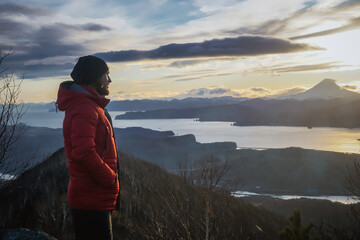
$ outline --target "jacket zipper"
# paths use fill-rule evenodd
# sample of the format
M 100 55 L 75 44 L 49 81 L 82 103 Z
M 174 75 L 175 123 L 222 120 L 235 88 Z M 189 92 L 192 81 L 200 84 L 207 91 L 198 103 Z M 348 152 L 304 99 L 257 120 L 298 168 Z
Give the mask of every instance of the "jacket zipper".
M 102 157 L 103 160 L 105 154 L 107 153 L 107 141 L 108 131 L 109 129 L 107 125 L 106 127 L 105 136 L 104 147 Z

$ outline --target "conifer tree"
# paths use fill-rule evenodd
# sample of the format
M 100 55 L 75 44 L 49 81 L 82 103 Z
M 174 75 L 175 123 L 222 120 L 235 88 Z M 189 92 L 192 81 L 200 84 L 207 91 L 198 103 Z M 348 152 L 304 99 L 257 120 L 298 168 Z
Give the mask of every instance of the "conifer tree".
M 302 227 L 301 219 L 301 215 L 300 210 L 295 210 L 291 216 L 289 217 L 290 225 L 284 227 L 284 228 L 279 234 L 280 239 L 283 240 L 310 240 L 310 233 L 315 224 L 311 223 L 307 224 L 309 225 L 303 226 Z

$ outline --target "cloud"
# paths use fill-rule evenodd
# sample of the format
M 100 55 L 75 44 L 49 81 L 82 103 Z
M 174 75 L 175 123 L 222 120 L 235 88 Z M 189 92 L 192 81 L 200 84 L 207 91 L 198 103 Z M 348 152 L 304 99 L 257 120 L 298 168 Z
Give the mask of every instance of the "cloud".
M 347 0 L 341 3 L 334 7 L 337 8 L 341 8 L 350 6 L 355 4 L 359 4 L 360 3 L 359 0 Z
M 185 70 L 203 68 L 215 68 L 229 72 L 232 63 L 205 63 L 212 60 L 231 57 L 240 61 L 238 57 L 270 54 L 289 53 L 317 49 L 308 45 L 286 40 L 290 36 L 300 36 L 313 32 L 308 29 L 324 29 L 329 20 L 333 27 L 345 27 L 346 25 L 357 24 L 357 19 L 348 20 L 356 15 L 356 9 L 349 9 L 359 1 L 349 0 L 336 0 L 324 7 L 319 8 L 323 1 L 308 1 L 296 0 L 289 2 L 277 0 L 271 2 L 254 0 L 244 1 L 227 0 L 223 1 L 209 0 L 180 1 L 170 0 L 155 1 L 144 9 L 138 8 L 144 5 L 144 0 L 118 2 L 114 1 L 104 2 L 99 0 L 89 1 L 84 0 L 78 1 L 34 1 L 14 0 L 13 3 L 0 4 L 0 48 L 5 50 L 12 47 L 15 53 L 7 62 L 15 72 L 36 78 L 37 74 L 42 77 L 46 72 L 51 76 L 71 70 L 70 66 L 74 63 L 73 56 L 78 56 L 96 53 L 103 54 L 109 58 L 114 55 L 114 62 L 134 61 L 147 59 L 150 67 L 160 64 L 161 70 L 172 68 L 169 72 L 185 72 Z M 188 81 L 220 75 L 209 75 L 203 76 L 184 76 L 173 81 Z M 245 67 L 247 68 L 265 64 L 253 64 Z M 250 58 L 256 62 L 261 62 L 260 58 Z M 112 49 L 129 51 L 108 52 Z M 156 59 L 167 59 L 167 61 L 150 61 Z M 53 69 L 56 73 L 50 73 L 49 69 Z M 257 35 L 253 36 L 238 35 L 240 34 Z M 233 67 L 232 71 L 241 72 Z M 143 62 L 136 63 L 144 67 Z M 285 58 L 291 55 L 281 55 Z M 291 64 L 286 61 L 286 67 Z M 277 69 L 281 72 L 287 69 Z M 98 11 L 100 6 L 103 11 Z M 230 29 L 235 29 L 232 34 Z
M 78 56 L 90 54 L 94 52 L 91 48 L 91 40 L 85 43 L 81 40 L 85 35 L 89 39 L 103 37 L 101 31 L 109 31 L 113 29 L 102 24 L 91 22 L 92 19 L 87 19 L 90 22 L 86 22 L 86 18 L 78 21 L 74 18 L 70 19 L 62 15 L 59 15 L 50 8 L 40 7 L 32 5 L 20 5 L 12 3 L 0 4 L 0 49 L 6 51 L 10 48 L 15 52 L 4 61 L 4 67 L 16 73 L 17 76 L 23 76 L 27 79 L 33 79 L 68 75 Z
M 253 98 L 265 97 L 270 98 L 279 98 L 284 97 L 306 91 L 307 90 L 306 88 L 297 86 L 298 87 L 294 87 L 287 89 L 280 89 L 274 90 L 261 87 L 254 87 L 246 89 L 237 90 L 241 95 L 242 97 Z
M 282 0 L 267 1 L 251 0 L 245 1 L 241 0 L 231 1 L 233 0 L 219 1 L 204 1 L 196 1 L 195 5 L 198 6 L 198 11 L 203 13 L 199 17 L 180 26 L 170 29 L 162 35 L 162 40 L 167 39 L 175 39 L 173 41 L 189 42 L 189 40 L 199 42 L 205 39 L 231 37 L 235 35 L 231 34 L 222 34 L 227 30 L 236 29 L 240 27 L 246 27 L 258 25 L 264 22 L 275 19 L 284 19 L 299 9 L 303 7 L 303 0 L 284 1 Z
M 36 30 L 30 31 L 25 30 L 32 29 L 25 24 L 18 23 L 20 27 L 25 28 L 24 32 L 19 32 L 15 29 L 10 29 L 11 33 L 17 36 L 19 40 L 13 46 L 14 54 L 10 56 L 6 59 L 6 64 L 11 70 L 16 72 L 19 75 L 29 79 L 42 77 L 63 75 L 73 67 L 74 59 L 68 56 L 78 56 L 90 51 L 85 45 L 78 43 L 65 41 L 72 33 L 72 29 L 64 24 L 58 24 L 43 26 Z M 8 45 L 0 43 L 0 49 L 8 49 Z M 0 32 L 0 37 L 5 36 L 6 39 L 7 33 L 5 34 Z
M 298 26 L 299 22 L 303 24 L 302 22 L 307 23 L 308 19 L 312 19 L 314 18 L 313 14 L 320 15 L 318 12 L 314 12 L 311 8 L 312 6 L 316 5 L 316 1 L 311 2 L 305 2 L 303 8 L 299 10 L 290 13 L 281 18 L 277 17 L 251 24 L 243 25 L 239 27 L 232 30 L 223 31 L 222 34 L 228 34 L 245 35 L 243 34 L 251 35 L 274 36 L 282 36 L 288 38 L 290 32 L 301 32 L 308 27 L 312 27 L 314 25 L 312 21 L 310 25 L 302 25 Z
M 273 90 L 261 87 L 255 87 L 244 89 L 232 89 L 221 87 L 211 87 L 207 88 L 192 89 L 180 94 L 174 96 L 172 97 L 180 99 L 190 97 L 200 97 L 204 98 L 221 97 L 229 96 L 230 97 L 245 97 L 249 98 L 268 97 L 272 97 L 285 96 L 294 94 L 305 91 L 306 89 L 301 87 L 297 87 L 288 89 Z
M 248 34 L 249 35 L 269 35 L 267 36 L 275 35 L 284 31 L 287 30 L 288 26 L 291 22 L 292 21 L 301 15 L 303 13 L 294 13 L 294 14 L 284 19 L 273 19 L 250 26 L 242 26 L 238 28 L 232 30 L 228 30 L 222 31 L 223 34 L 242 35 Z
M 235 3 L 236 5 L 236 1 L 232 0 L 224 0 L 220 1 L 214 0 L 195 0 L 193 4 L 199 8 L 199 11 L 203 12 L 207 14 L 210 14 L 222 11 L 232 7 Z
M 18 76 L 23 76 L 28 79 L 34 79 L 38 78 L 62 75 L 67 75 L 72 68 L 77 59 L 77 56 L 93 53 L 86 44 L 76 42 L 68 39 L 76 33 L 78 34 L 87 31 L 106 31 L 111 29 L 103 25 L 93 23 L 83 24 L 75 24 L 73 25 L 60 23 L 45 25 L 35 29 L 30 24 L 4 19 L 0 19 L 0 23 L 2 27 L 0 30 L 0 49 L 4 50 L 12 48 L 15 53 L 6 59 L 6 64 L 11 70 L 16 72 Z M 15 40 L 7 42 L 9 36 Z
M 69 33 L 72 31 L 88 31 L 92 32 L 109 31 L 111 30 L 111 28 L 104 25 L 94 23 L 78 24 L 72 24 L 74 25 L 61 23 L 57 23 L 50 26 L 48 27 L 57 29 L 56 31 L 62 30 L 60 31 L 66 31 Z
M 189 78 L 181 78 L 174 81 L 179 82 L 181 82 L 194 80 L 198 80 L 200 78 L 195 77 L 191 77 Z
M 51 14 L 51 11 L 49 9 L 41 7 L 36 7 L 24 5 L 20 5 L 12 3 L 3 3 L 5 4 L 0 4 L 0 15 L 3 14 L 10 15 L 14 14 L 15 15 L 37 16 L 42 15 L 47 15 Z
M 211 89 L 209 93 L 212 94 L 224 94 L 229 92 L 230 90 L 231 89 L 218 88 L 214 88 L 216 89 Z
M 182 92 L 166 92 L 162 91 L 154 92 L 147 92 L 131 93 L 119 92 L 118 95 L 114 95 L 115 98 L 122 99 L 142 99 L 146 98 L 151 99 L 173 99 L 196 98 L 214 98 L 218 97 L 251 98 L 258 98 L 263 97 L 274 98 L 283 97 L 303 92 L 308 89 L 301 87 L 295 87 L 287 89 L 283 89 L 273 90 L 261 87 L 255 87 L 244 89 L 232 89 L 220 86 L 211 86 L 209 87 L 204 87 L 200 88 L 192 89 Z
M 208 78 L 222 76 L 227 76 L 236 74 L 236 72 L 226 73 L 219 73 L 213 72 L 215 73 L 205 74 L 203 75 L 201 74 L 197 76 L 193 77 L 179 78 L 173 81 L 175 82 L 179 82 L 195 80 L 205 79 Z M 187 74 L 183 76 L 192 76 L 192 74 L 190 73 Z
M 358 87 L 354 85 L 345 85 L 341 87 L 348 90 L 357 90 Z
M 146 59 L 169 59 L 184 58 L 207 57 L 234 56 L 251 56 L 280 53 L 287 53 L 311 50 L 319 50 L 319 49 L 306 44 L 295 43 L 281 39 L 256 36 L 242 36 L 235 38 L 215 39 L 198 43 L 172 44 L 164 45 L 156 49 L 145 51 L 137 50 L 117 51 L 98 53 L 95 55 L 111 62 L 136 61 Z
M 197 65 L 214 61 L 232 61 L 238 59 L 234 57 L 216 57 L 218 58 L 214 58 L 208 59 L 210 58 L 204 59 L 197 59 L 185 60 L 181 60 L 175 61 L 167 65 L 159 66 L 160 67 L 168 67 L 179 68 L 183 68 Z
M 25 62 L 24 64 L 27 65 L 60 65 L 68 63 L 75 63 L 78 58 L 77 56 L 58 56 L 54 57 L 49 57 L 37 60 L 30 60 Z
M 254 87 L 249 89 L 252 91 L 257 92 L 269 92 L 269 89 L 268 89 L 261 87 Z
M 284 12 L 280 17 L 266 18 L 261 21 L 255 22 L 255 21 L 248 24 L 240 24 L 236 27 L 221 31 L 222 34 L 229 35 L 238 35 L 245 34 L 258 35 L 275 36 L 292 40 L 322 36 L 333 34 L 354 29 L 359 28 L 358 19 L 353 16 L 358 16 L 357 12 L 360 5 L 360 0 L 351 0 L 338 3 L 342 1 L 314 1 L 302 2 L 303 7 L 296 10 L 289 6 L 289 12 Z M 339 26 L 329 29 L 329 23 L 334 24 L 344 24 Z M 314 32 L 314 29 L 324 29 L 328 29 L 323 31 Z
M 101 31 L 108 31 L 112 29 L 108 27 L 100 24 L 90 23 L 87 24 L 85 24 L 81 26 L 82 29 L 88 31 L 96 32 Z
M 338 68 L 343 66 L 338 64 L 337 62 L 332 62 L 330 63 L 311 64 L 309 65 L 298 65 L 294 66 L 284 67 L 275 68 L 271 69 L 273 72 L 278 73 L 294 72 L 309 71 L 320 70 Z
M 69 76 L 70 74 L 70 70 L 73 68 L 74 64 L 67 63 L 65 64 L 61 64 L 41 65 L 43 64 L 37 65 L 22 65 L 21 61 L 18 62 L 14 62 L 17 64 L 17 67 L 8 67 L 10 68 L 12 72 L 15 68 L 16 69 L 15 74 L 20 78 L 24 77 L 26 79 L 38 80 L 47 79 L 60 76 Z M 11 55 L 9 58 L 10 59 Z
M 143 65 L 142 68 L 147 70 L 150 69 L 169 68 L 173 68 L 178 69 L 194 67 L 194 66 L 202 68 L 210 65 L 206 63 L 214 62 L 218 62 L 214 64 L 218 65 L 221 62 L 226 62 L 238 60 L 238 58 L 236 57 L 217 57 L 215 58 L 209 58 L 181 60 L 174 61 L 169 63 L 171 60 L 156 61 L 156 62 L 149 60 L 151 61 L 142 62 Z M 203 66 L 198 66 L 201 65 Z
M 128 100 L 147 99 L 155 99 L 170 100 L 174 98 L 173 96 L 177 95 L 179 94 L 174 92 L 158 91 L 142 91 L 138 92 L 120 92 L 116 94 L 111 94 L 111 91 L 110 94 L 110 98 L 114 100 Z
M 346 65 L 339 65 L 338 62 L 330 62 L 326 63 L 311 64 L 303 65 L 296 65 L 280 67 L 276 66 L 268 67 L 255 68 L 244 71 L 244 73 L 267 74 L 273 74 L 288 73 L 295 72 L 310 71 L 314 71 L 330 69 L 334 69 L 343 67 Z
M 23 32 L 27 30 L 30 26 L 27 24 L 26 24 L 16 21 L 9 19 L 1 19 L 0 17 L 0 27 L 1 25 L 0 32 L 0 36 L 3 35 L 2 37 L 7 37 L 7 38 L 11 37 L 15 37 L 21 35 L 23 35 Z
M 212 87 L 208 88 L 204 87 L 205 88 L 192 89 L 180 94 L 173 96 L 173 98 L 181 99 L 191 97 L 195 97 L 195 98 L 199 97 L 204 98 L 223 97 L 224 96 L 241 97 L 240 93 L 234 90 L 228 88 L 218 87 Z
M 210 61 L 208 60 L 180 60 L 182 61 L 177 61 L 173 62 L 167 66 L 169 67 L 182 68 L 195 65 L 206 62 Z
M 159 79 L 161 81 L 167 81 L 178 82 L 196 80 L 204 79 L 212 77 L 225 76 L 236 74 L 238 73 L 236 72 L 220 72 L 219 70 L 215 69 L 208 69 L 204 70 L 191 71 L 181 74 L 167 75 L 164 76 Z
M 342 32 L 347 31 L 358 28 L 360 28 L 360 17 L 356 18 L 351 19 L 349 23 L 343 26 L 336 28 L 326 30 L 312 33 L 298 36 L 292 37 L 291 36 L 290 40 L 295 40 L 307 38 L 317 37 L 329 35 Z

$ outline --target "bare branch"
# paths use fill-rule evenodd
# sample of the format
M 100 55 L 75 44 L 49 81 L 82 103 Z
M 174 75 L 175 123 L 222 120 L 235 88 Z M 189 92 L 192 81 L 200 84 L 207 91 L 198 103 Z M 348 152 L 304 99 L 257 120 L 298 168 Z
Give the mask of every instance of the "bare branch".
M 27 168 L 29 163 L 28 161 L 21 161 L 13 160 L 11 163 L 7 161 L 10 155 L 11 155 L 9 151 L 16 141 L 18 141 L 25 130 L 25 125 L 19 123 L 25 111 L 24 106 L 21 100 L 19 100 L 20 88 L 22 81 L 18 82 L 15 78 L 14 73 L 7 73 L 7 69 L 0 69 L 0 189 L 3 184 L 7 182 L 7 177 L 13 175 L 17 172 L 21 172 Z M 8 52 L 3 52 L 0 48 L 0 66 L 6 58 L 14 53 L 11 48 Z

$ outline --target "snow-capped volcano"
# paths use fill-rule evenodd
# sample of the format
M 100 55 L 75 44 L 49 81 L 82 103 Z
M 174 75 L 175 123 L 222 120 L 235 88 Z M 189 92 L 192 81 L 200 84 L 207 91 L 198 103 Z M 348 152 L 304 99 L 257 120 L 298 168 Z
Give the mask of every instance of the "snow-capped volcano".
M 343 88 L 336 84 L 336 81 L 332 79 L 325 79 L 320 82 L 320 83 L 316 85 L 312 88 L 304 92 L 288 96 L 285 98 L 290 98 L 299 100 L 312 99 L 323 99 L 344 98 L 360 98 L 360 94 L 352 91 L 347 90 Z

